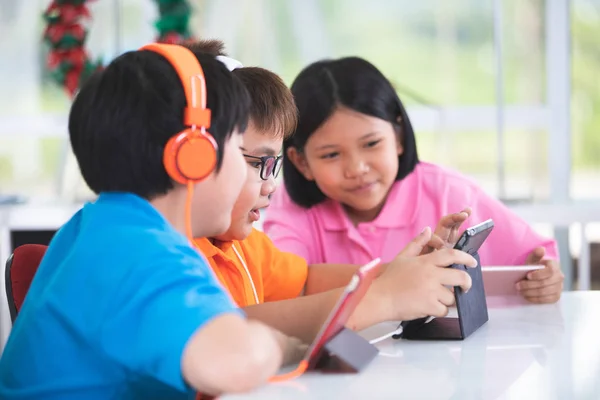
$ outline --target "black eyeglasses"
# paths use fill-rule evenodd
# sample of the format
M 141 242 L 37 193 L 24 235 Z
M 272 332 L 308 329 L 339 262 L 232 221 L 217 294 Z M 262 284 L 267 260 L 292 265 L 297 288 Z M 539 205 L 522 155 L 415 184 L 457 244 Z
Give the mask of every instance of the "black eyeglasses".
M 281 169 L 282 163 L 282 156 L 265 156 L 261 157 L 246 155 L 244 157 L 251 159 L 257 160 L 256 165 L 251 165 L 257 168 L 260 166 L 260 178 L 263 180 L 268 180 L 272 175 L 275 179 L 277 177 Z

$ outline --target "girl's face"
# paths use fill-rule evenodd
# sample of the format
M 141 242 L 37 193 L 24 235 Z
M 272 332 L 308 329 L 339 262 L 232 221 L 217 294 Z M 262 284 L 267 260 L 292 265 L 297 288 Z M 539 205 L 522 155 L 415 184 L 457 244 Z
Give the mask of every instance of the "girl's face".
M 303 154 L 299 153 L 293 148 L 289 149 L 288 156 L 306 179 L 315 181 L 320 190 L 329 198 L 339 202 L 344 205 L 351 220 L 355 223 L 371 221 L 379 214 L 385 202 L 388 193 L 395 180 L 398 170 L 398 157 L 403 151 L 398 135 L 390 122 L 345 108 L 338 108 L 323 125 L 318 128 L 307 141 Z

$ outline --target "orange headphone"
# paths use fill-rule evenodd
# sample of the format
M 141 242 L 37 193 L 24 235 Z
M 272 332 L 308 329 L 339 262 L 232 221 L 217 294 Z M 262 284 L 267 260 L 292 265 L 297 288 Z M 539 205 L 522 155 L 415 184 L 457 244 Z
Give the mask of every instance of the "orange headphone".
M 206 83 L 202 68 L 195 55 L 189 50 L 182 46 L 167 44 L 152 43 L 142 47 L 140 50 L 148 50 L 159 54 L 166 58 L 176 71 L 184 88 L 186 100 L 186 107 L 184 111 L 184 124 L 187 128 L 173 136 L 164 147 L 163 162 L 168 175 L 176 182 L 188 186 L 188 198 L 186 204 L 186 232 L 189 239 L 193 242 L 193 235 L 191 227 L 191 203 L 194 185 L 207 177 L 214 171 L 217 164 L 217 143 L 208 131 L 211 120 L 211 111 L 206 107 L 207 99 Z

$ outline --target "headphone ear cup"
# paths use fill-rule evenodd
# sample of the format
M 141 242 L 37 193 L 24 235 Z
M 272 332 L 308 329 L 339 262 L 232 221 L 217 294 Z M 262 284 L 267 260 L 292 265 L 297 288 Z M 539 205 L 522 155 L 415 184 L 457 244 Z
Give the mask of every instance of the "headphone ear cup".
M 190 181 L 194 182 L 198 182 L 204 179 L 208 176 L 215 170 L 217 163 L 217 145 L 211 134 L 197 131 L 193 131 L 188 129 L 181 132 L 170 139 L 165 147 L 163 161 L 167 172 L 172 179 L 181 184 L 186 184 Z
M 165 147 L 163 155 L 163 163 L 167 173 L 171 179 L 180 184 L 186 184 L 187 182 L 185 178 L 180 174 L 176 166 L 177 144 L 177 140 L 180 135 L 175 135 L 170 138 Z

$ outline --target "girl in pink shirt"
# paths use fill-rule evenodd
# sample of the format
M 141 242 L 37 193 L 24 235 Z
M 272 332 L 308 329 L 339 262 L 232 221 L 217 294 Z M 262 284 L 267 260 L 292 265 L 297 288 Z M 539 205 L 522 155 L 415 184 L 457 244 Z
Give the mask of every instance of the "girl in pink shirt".
M 274 194 L 264 222 L 264 230 L 281 250 L 293 252 L 307 259 L 309 264 L 324 263 L 363 264 L 380 255 L 384 262 L 391 261 L 407 243 L 427 226 L 433 226 L 445 215 L 457 212 L 468 205 L 472 210 L 468 223 L 475 224 L 492 217 L 496 226 L 480 251 L 482 265 L 544 264 L 546 268 L 534 272 L 516 285 L 524 297 L 533 302 L 545 303 L 558 301 L 562 288 L 563 276 L 558 265 L 556 243 L 535 233 L 529 225 L 463 175 L 436 165 L 419 161 L 412 126 L 403 105 L 389 81 L 371 63 L 356 57 L 320 61 L 310 65 L 299 74 L 291 88 L 299 110 L 299 120 L 295 134 L 284 142 L 284 188 Z

